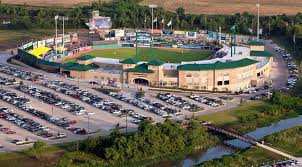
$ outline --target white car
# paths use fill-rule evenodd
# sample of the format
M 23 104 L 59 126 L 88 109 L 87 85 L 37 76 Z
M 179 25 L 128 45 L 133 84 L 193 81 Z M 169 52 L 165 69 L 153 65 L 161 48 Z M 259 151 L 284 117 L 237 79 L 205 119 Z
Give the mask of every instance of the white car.
M 66 133 L 58 133 L 57 137 L 59 138 L 63 138 L 67 136 Z
M 87 112 L 87 115 L 94 115 L 96 113 L 92 112 Z

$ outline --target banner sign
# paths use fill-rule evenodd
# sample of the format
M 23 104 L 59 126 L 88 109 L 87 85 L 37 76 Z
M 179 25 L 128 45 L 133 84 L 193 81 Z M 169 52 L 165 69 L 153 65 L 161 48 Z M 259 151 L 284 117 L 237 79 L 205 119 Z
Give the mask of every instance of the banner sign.
M 174 35 L 185 35 L 187 33 L 184 31 L 174 31 Z
M 57 44 L 62 43 L 63 39 L 62 37 L 57 37 L 55 40 L 55 41 Z
M 226 38 L 226 34 L 221 34 L 221 40 L 225 40 Z
M 172 36 L 173 35 L 173 31 L 167 30 L 163 30 L 162 33 L 163 36 Z
M 69 35 L 64 35 L 64 42 L 71 42 L 71 36 Z
M 78 34 L 75 33 L 71 35 L 71 42 L 78 42 L 79 40 Z
M 46 45 L 54 44 L 54 38 L 49 38 L 51 39 L 46 39 Z
M 189 38 L 196 38 L 197 37 L 197 33 L 195 32 L 186 32 L 186 36 Z
M 126 33 L 126 36 L 129 37 L 135 37 L 136 36 L 135 33 L 131 32 Z
M 33 43 L 33 49 L 36 49 L 38 46 L 38 41 L 34 42 Z
M 212 38 L 210 39 L 214 38 L 214 32 L 210 31 L 208 31 L 208 34 L 209 38 Z
M 19 48 L 24 49 L 25 49 L 29 48 L 33 46 L 33 42 L 28 42 L 30 43 L 25 44 Z
M 46 41 L 44 40 L 36 42 L 38 43 L 38 47 L 43 46 L 44 48 Z
M 115 30 L 114 31 L 115 37 L 124 37 L 125 35 L 125 31 L 121 29 L 117 29 Z

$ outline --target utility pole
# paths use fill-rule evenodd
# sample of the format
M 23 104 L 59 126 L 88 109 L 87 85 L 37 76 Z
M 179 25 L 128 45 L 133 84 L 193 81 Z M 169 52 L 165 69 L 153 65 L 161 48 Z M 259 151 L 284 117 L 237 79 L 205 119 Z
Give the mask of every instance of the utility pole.
M 256 4 L 258 16 L 257 17 L 257 41 L 259 41 L 259 12 L 260 4 Z

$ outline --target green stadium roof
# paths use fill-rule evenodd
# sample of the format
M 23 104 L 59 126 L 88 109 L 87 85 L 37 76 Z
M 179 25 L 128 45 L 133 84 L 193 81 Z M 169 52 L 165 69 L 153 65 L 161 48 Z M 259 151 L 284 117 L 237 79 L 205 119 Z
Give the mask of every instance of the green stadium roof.
M 145 73 L 154 73 L 154 71 L 149 69 L 148 70 L 148 65 L 145 63 L 138 65 L 133 68 L 128 69 L 125 71 L 130 72 Z
M 82 61 L 93 59 L 97 57 L 90 55 L 84 55 L 82 56 L 81 56 L 75 59 L 79 60 L 83 60 Z
M 256 41 L 252 41 L 248 44 L 251 46 L 264 46 L 264 43 L 262 42 Z
M 92 64 L 94 63 L 88 65 L 75 63 L 69 62 L 67 63 L 61 64 L 61 67 L 67 70 L 78 71 L 87 71 L 92 70 L 97 68 L 99 67 L 95 64 Z
M 182 71 L 194 71 L 211 70 L 217 70 L 228 69 L 244 67 L 250 65 L 257 63 L 258 61 L 246 58 L 243 59 L 235 61 L 230 61 L 222 62 L 218 61 L 212 64 L 187 64 L 178 66 L 177 70 Z
M 52 66 L 58 67 L 62 65 L 61 64 L 56 62 L 53 62 L 42 59 L 37 59 L 37 62 L 35 63 L 40 64 Z
M 271 52 L 261 51 L 250 51 L 250 56 L 265 57 L 271 57 L 272 55 L 272 53 Z
M 76 65 L 79 63 L 71 62 L 66 62 L 68 63 L 64 63 L 60 65 L 60 67 L 64 68 L 68 68 Z
M 132 58 L 128 58 L 123 60 L 119 63 L 126 64 L 136 64 L 136 60 Z
M 164 64 L 164 62 L 157 60 L 151 60 L 150 63 L 149 61 L 147 65 L 156 66 L 160 66 Z

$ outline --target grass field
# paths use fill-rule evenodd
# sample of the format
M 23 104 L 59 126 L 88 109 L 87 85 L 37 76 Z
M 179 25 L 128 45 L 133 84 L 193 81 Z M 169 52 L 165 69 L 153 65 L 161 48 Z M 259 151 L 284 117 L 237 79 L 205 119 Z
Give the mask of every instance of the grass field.
M 156 4 L 166 9 L 171 11 L 175 11 L 179 7 L 183 7 L 187 13 L 204 14 L 228 14 L 241 13 L 245 11 L 256 14 L 256 7 L 255 5 L 258 1 L 261 5 L 260 15 L 269 15 L 286 14 L 293 15 L 301 11 L 302 7 L 302 0 L 259 0 L 255 1 L 249 0 L 226 0 L 228 1 L 220 0 L 164 0 L 166 1 L 158 0 L 142 0 L 141 5 Z M 76 5 L 85 5 L 90 4 L 93 2 L 99 2 L 99 0 L 67 0 L 63 1 L 59 0 L 49 0 L 43 1 L 43 4 L 41 4 L 41 0 L 2 0 L 1 2 L 4 4 L 22 4 L 37 6 L 55 6 L 72 7 Z M 100 2 L 107 2 L 112 0 L 100 0 Z
M 209 51 L 191 50 L 170 49 L 164 48 L 153 48 L 152 51 L 152 58 L 155 59 L 168 63 L 178 63 L 182 61 L 191 61 L 204 60 L 208 58 L 213 54 Z M 86 54 L 92 55 L 98 57 L 109 58 L 122 59 L 131 58 L 135 58 L 135 54 L 136 52 L 135 48 L 119 48 L 117 49 L 113 49 L 97 50 Z M 148 48 L 139 48 L 139 55 L 138 59 L 141 61 L 149 61 L 150 59 L 150 49 Z M 74 59 L 70 59 L 69 61 L 75 61 Z
M 264 138 L 265 142 L 266 142 L 279 149 L 294 156 L 298 157 L 302 157 L 302 127 L 301 125 L 296 127 L 281 131 L 281 132 L 268 136 Z
M 260 166 L 266 164 L 271 164 L 275 161 L 282 160 L 285 158 L 281 156 L 272 152 L 259 147 L 252 147 L 242 151 L 238 151 L 237 153 L 231 155 L 225 156 L 221 158 L 212 160 L 213 161 L 208 161 L 202 164 L 198 165 L 195 166 L 197 167 L 229 167 L 256 166 Z
M 64 150 L 54 145 L 45 148 L 41 156 L 42 157 L 38 159 L 30 157 L 26 152 L 26 150 L 18 152 L 0 153 L 0 166 L 3 167 L 50 167 L 57 163 L 59 159 L 64 154 Z
M 229 111 L 218 112 L 200 116 L 197 118 L 204 121 L 211 122 L 217 124 L 223 125 L 228 128 L 231 128 L 243 133 L 251 131 L 259 127 L 262 127 L 270 125 L 272 123 L 282 119 L 290 118 L 300 116 L 298 115 L 302 112 L 298 107 L 296 110 L 292 110 L 283 114 L 275 116 L 266 115 L 262 114 L 262 113 L 270 103 L 267 101 L 260 100 L 262 101 L 256 100 L 258 101 L 243 102 L 245 103 L 240 104 L 240 106 L 229 110 Z
M 48 37 L 53 37 L 55 33 L 55 31 L 51 29 L 33 29 L 29 30 L 0 30 L 0 50 L 4 50 L 14 48 L 18 45 L 20 45 L 23 43 L 25 43 L 33 40 L 44 39 Z M 68 32 L 76 32 L 80 30 L 75 30 L 69 29 L 65 31 Z
M 32 41 L 32 39 L 39 39 L 44 38 L 53 34 L 54 34 L 54 31 L 52 30 L 0 30 L 0 50 L 4 50 L 12 48 L 14 48 L 18 45 L 25 43 L 28 41 Z

